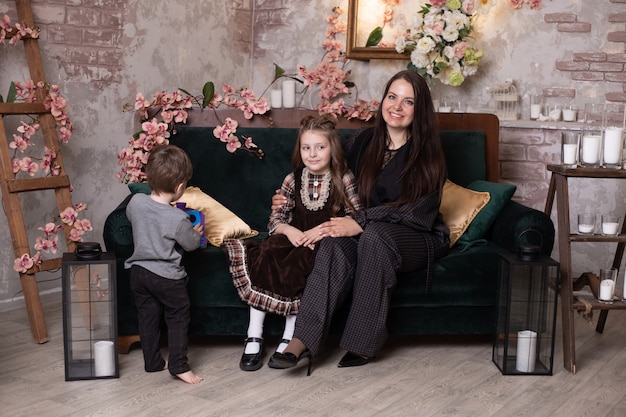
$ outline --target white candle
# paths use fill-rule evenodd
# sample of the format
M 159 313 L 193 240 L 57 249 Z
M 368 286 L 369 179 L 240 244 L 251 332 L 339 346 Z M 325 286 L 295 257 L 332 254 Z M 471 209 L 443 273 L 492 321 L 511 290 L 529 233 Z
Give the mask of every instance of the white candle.
M 615 127 L 611 126 L 606 128 L 605 132 L 604 143 L 604 163 L 609 164 L 618 164 L 621 158 L 622 151 L 623 145 L 623 128 Z
M 599 155 L 601 140 L 601 136 L 595 135 L 588 135 L 582 137 L 582 153 L 581 158 L 583 163 L 593 164 L 597 163 L 599 159 Z
M 578 229 L 580 233 L 592 233 L 594 229 L 594 225 L 588 224 L 579 224 Z
M 278 89 L 272 89 L 270 93 L 270 97 L 271 107 L 274 108 L 281 108 L 282 106 L 282 90 Z
M 115 360 L 114 343 L 111 341 L 99 341 L 94 343 L 94 368 L 95 376 L 99 377 L 108 376 L 115 376 Z
M 600 288 L 599 299 L 606 301 L 610 301 L 613 300 L 614 292 L 614 282 L 611 280 L 603 280 L 600 284 Z
M 450 113 L 451 111 L 451 107 L 449 106 L 440 106 L 439 108 L 439 112 L 444 113 Z
M 519 372 L 533 372 L 535 368 L 536 356 L 536 345 L 537 333 L 530 330 L 518 331 L 516 359 L 516 370 Z
M 569 121 L 567 122 L 575 121 L 576 115 L 576 111 L 572 109 L 563 109 L 563 121 Z
M 295 108 L 295 80 L 284 80 L 282 86 L 282 103 L 284 108 Z
M 541 105 L 539 104 L 531 104 L 530 109 L 530 118 L 533 119 L 538 119 L 541 112 Z
M 577 149 L 578 148 L 577 144 L 564 144 L 563 147 L 563 163 L 566 164 L 574 164 L 576 163 L 576 159 Z
M 605 235 L 616 235 L 618 232 L 619 223 L 606 222 L 608 223 L 602 223 L 602 233 Z

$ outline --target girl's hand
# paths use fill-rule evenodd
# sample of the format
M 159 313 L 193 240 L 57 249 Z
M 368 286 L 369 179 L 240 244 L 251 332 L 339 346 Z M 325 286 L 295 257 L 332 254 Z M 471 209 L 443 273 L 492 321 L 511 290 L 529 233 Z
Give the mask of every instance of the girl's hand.
M 282 234 L 286 236 L 294 247 L 298 247 L 302 245 L 299 240 L 303 237 L 303 232 L 296 228 L 287 224 L 283 224 L 276 228 L 275 233 L 278 234 Z
M 315 228 L 304 231 L 300 238 L 298 239 L 298 243 L 303 246 L 305 246 L 312 250 L 315 248 L 315 244 L 320 241 L 324 237 L 319 234 L 319 230 L 316 226 Z
M 284 196 L 280 194 L 280 189 L 275 190 L 275 194 L 272 198 L 272 202 L 271 209 L 272 211 L 276 211 L 282 208 L 287 202 L 287 198 Z
M 323 223 L 317 227 L 319 235 L 322 237 L 349 237 L 356 236 L 362 233 L 364 231 L 361 227 L 355 220 L 350 217 L 333 217 L 328 221 Z

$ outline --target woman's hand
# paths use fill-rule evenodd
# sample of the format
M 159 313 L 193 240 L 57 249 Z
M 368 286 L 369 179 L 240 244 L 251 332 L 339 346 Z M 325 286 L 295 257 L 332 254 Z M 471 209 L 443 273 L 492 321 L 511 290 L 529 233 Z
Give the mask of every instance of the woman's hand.
M 332 217 L 329 221 L 325 222 L 318 226 L 318 230 L 321 237 L 349 237 L 356 236 L 362 233 L 364 231 L 361 227 L 355 220 L 350 217 Z
M 280 194 L 280 189 L 275 190 L 275 195 L 273 195 L 272 200 L 271 211 L 276 211 L 282 208 L 287 202 L 287 198 L 284 196 Z

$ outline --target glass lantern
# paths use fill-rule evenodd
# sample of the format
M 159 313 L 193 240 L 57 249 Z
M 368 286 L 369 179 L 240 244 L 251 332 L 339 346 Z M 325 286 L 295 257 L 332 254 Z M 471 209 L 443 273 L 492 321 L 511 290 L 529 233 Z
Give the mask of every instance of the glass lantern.
M 499 277 L 497 296 L 497 321 L 492 360 L 504 375 L 552 375 L 553 364 L 559 281 L 559 264 L 548 257 L 542 257 L 538 252 L 526 256 L 518 254 L 500 254 Z
M 102 253 L 98 243 L 78 243 L 76 253 L 63 253 L 62 264 L 63 317 L 65 365 L 65 381 L 74 380 L 119 377 L 117 334 L 116 293 L 116 259 L 113 253 Z

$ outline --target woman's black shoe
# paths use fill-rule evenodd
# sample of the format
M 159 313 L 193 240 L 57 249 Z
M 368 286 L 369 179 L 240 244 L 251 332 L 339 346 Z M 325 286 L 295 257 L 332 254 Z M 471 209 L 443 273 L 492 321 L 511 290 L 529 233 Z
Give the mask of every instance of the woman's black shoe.
M 250 354 L 246 354 L 244 349 L 239 366 L 241 370 L 246 371 L 255 371 L 261 368 L 263 364 L 262 359 L 263 351 L 264 349 L 263 338 L 250 337 L 245 339 L 244 343 L 246 345 L 251 342 L 256 342 L 260 344 L 260 348 L 258 353 Z
M 308 358 L 307 376 L 310 376 L 311 372 L 312 362 L 312 356 L 311 351 L 307 349 L 301 353 L 299 357 L 297 357 L 292 353 L 288 352 L 284 353 L 279 353 L 277 352 L 272 355 L 273 366 L 272 367 L 276 369 L 284 369 L 294 367 L 298 364 L 300 360 L 304 358 Z
M 268 362 L 268 366 L 271 368 L 277 369 L 281 369 L 283 368 L 278 368 L 273 359 L 274 355 L 272 355 L 269 360 Z M 291 341 L 287 339 L 281 339 L 281 342 L 280 340 L 279 345 L 285 343 L 283 344 L 287 344 Z M 275 352 L 275 354 L 281 353 L 279 352 Z
M 369 358 L 363 357 L 358 355 L 351 352 L 347 352 L 343 357 L 338 364 L 339 368 L 359 366 L 365 365 L 369 362 Z

